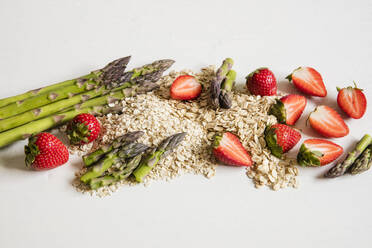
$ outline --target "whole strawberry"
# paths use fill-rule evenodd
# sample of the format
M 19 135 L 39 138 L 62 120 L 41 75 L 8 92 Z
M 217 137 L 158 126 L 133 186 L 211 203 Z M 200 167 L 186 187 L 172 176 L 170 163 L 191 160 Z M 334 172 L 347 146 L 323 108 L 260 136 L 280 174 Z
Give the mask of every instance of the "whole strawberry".
M 80 114 L 74 117 L 74 118 L 69 124 L 67 130 L 67 134 L 71 144 L 84 144 L 89 143 L 95 140 L 98 136 L 101 128 L 100 124 L 97 119 L 93 115 L 86 113 L 82 114 Z
M 68 161 L 69 157 L 69 153 L 66 147 L 58 138 L 53 135 L 49 133 L 40 133 L 36 135 L 29 138 L 29 142 L 27 146 L 25 146 L 25 151 L 26 157 L 25 162 L 27 167 L 30 167 L 36 170 L 43 170 L 52 169 L 64 164 Z
M 274 124 L 276 125 L 269 126 L 266 128 L 265 133 L 265 140 L 270 150 L 273 155 L 279 158 L 282 158 L 283 154 L 287 152 L 293 148 L 299 141 L 301 137 L 301 134 L 297 131 L 289 126 L 288 126 L 284 124 Z
M 251 94 L 255 95 L 268 96 L 276 95 L 277 93 L 277 82 L 275 77 L 273 73 L 267 68 L 261 68 L 257 69 L 251 73 L 246 77 L 246 85 Z

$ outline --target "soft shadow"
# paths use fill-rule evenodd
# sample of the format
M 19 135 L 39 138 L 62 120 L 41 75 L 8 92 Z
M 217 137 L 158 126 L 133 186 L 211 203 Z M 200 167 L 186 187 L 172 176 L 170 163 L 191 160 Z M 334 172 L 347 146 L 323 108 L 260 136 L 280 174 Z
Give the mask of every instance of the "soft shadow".
M 284 93 L 287 94 L 302 94 L 298 91 L 297 91 L 293 84 L 287 80 L 281 80 L 277 82 L 278 92 Z
M 5 155 L 1 156 L 0 161 L 1 161 L 0 166 L 2 166 L 11 169 L 21 170 L 25 171 L 29 171 L 25 164 L 25 156 L 22 152 L 22 154 L 18 154 L 11 156 L 9 156 Z
M 79 170 L 83 168 L 84 166 L 83 162 L 81 158 L 77 159 L 76 161 L 72 161 L 72 163 L 70 160 L 69 164 L 70 166 L 75 168 L 79 169 Z

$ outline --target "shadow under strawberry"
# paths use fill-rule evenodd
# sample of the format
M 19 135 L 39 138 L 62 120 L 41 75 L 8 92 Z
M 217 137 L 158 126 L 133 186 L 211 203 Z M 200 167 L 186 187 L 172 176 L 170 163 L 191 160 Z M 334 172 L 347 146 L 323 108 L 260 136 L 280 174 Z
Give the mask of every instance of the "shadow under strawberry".
M 26 167 L 25 162 L 25 155 L 22 153 L 18 154 L 10 155 L 5 155 L 1 156 L 0 161 L 1 161 L 0 166 L 2 166 L 11 169 L 26 171 L 33 171 Z

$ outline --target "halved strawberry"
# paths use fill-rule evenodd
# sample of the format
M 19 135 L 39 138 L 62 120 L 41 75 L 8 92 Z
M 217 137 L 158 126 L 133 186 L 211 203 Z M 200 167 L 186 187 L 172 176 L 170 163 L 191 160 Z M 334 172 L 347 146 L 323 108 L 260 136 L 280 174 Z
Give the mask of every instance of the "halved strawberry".
M 352 118 L 356 119 L 360 119 L 364 114 L 366 110 L 367 105 L 367 101 L 365 96 L 361 89 L 357 88 L 356 84 L 354 83 L 355 87 L 350 86 L 346 88 L 337 88 L 338 91 L 337 102 L 339 106 L 346 114 Z
M 172 84 L 170 90 L 170 94 L 172 99 L 181 100 L 191 100 L 197 98 L 201 93 L 202 89 L 201 84 L 197 82 L 197 81 L 194 76 L 188 75 L 182 75 L 178 77 L 177 77 Z
M 297 160 L 300 165 L 305 166 L 320 166 L 325 165 L 332 162 L 340 156 L 343 152 L 343 148 L 340 146 L 330 141 L 322 139 L 309 139 L 304 141 L 297 156 Z
M 316 107 L 316 108 L 310 115 L 308 120 L 312 128 L 325 137 L 334 138 L 342 137 L 346 136 L 349 132 L 349 128 L 339 114 L 333 109 L 324 105 Z
M 288 80 L 293 82 L 297 89 L 306 94 L 313 96 L 325 97 L 327 95 L 327 91 L 324 84 L 323 80 L 319 72 L 318 72 L 314 69 L 310 67 L 299 67 L 291 74 L 286 77 Z
M 229 132 L 224 132 L 226 133 L 215 135 L 214 139 L 213 150 L 214 156 L 220 161 L 228 165 L 239 166 L 251 166 L 253 163 L 250 154 L 245 150 L 238 137 L 233 134 Z
M 295 146 L 299 141 L 301 137 L 301 134 L 297 131 L 289 126 L 288 126 L 284 124 L 277 124 L 270 126 L 266 127 L 265 132 L 265 140 L 270 150 L 273 155 L 279 158 L 282 158 L 283 154 L 287 152 Z
M 279 123 L 284 123 L 288 125 L 294 125 L 298 119 L 299 119 L 303 112 L 306 106 L 307 102 L 307 101 L 306 97 L 300 95 L 290 94 L 291 95 L 284 96 L 273 105 L 272 105 L 270 109 L 269 114 L 276 116 Z

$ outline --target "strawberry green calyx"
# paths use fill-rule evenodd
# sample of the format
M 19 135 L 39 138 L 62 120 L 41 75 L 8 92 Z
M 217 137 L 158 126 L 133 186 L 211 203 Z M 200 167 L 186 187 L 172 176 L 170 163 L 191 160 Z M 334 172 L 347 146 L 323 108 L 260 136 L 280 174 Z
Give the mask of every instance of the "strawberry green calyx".
M 297 156 L 297 161 L 299 165 L 304 166 L 320 166 L 320 158 L 325 155 L 319 151 L 312 151 L 305 146 L 307 145 L 302 144 L 299 152 Z
M 37 137 L 35 136 L 31 136 L 29 139 L 29 144 L 24 147 L 25 155 L 26 153 L 25 163 L 27 167 L 32 167 L 30 166 L 34 163 L 36 156 L 40 154 L 40 151 L 37 145 L 35 144 L 37 140 Z
M 275 156 L 279 158 L 282 158 L 283 156 L 283 148 L 278 144 L 277 140 L 277 136 L 274 128 L 270 126 L 267 126 L 264 133 L 265 135 L 265 140 L 267 145 L 271 151 L 271 153 Z
M 80 144 L 81 142 L 86 143 L 90 142 L 89 141 L 89 138 L 91 131 L 87 125 L 83 123 L 72 123 L 68 129 L 67 130 L 67 134 L 69 139 L 72 144 Z
M 281 100 L 277 100 L 275 104 L 272 105 L 269 111 L 269 112 L 270 115 L 274 115 L 277 119 L 279 123 L 281 123 L 285 124 L 286 122 L 286 110 L 284 105 L 282 101 Z
M 336 87 L 336 88 L 338 92 L 344 89 L 353 90 L 354 89 L 358 90 L 363 91 L 363 89 L 357 87 L 357 85 L 355 81 L 353 81 L 354 87 L 353 86 L 349 86 L 345 88 Z
M 290 82 L 292 81 L 292 76 L 294 72 L 302 68 L 303 67 L 299 67 L 296 69 L 290 74 L 285 78 Z
M 223 135 L 224 134 L 216 134 L 213 139 L 213 148 L 218 148 L 220 144 L 221 139 L 222 141 Z

